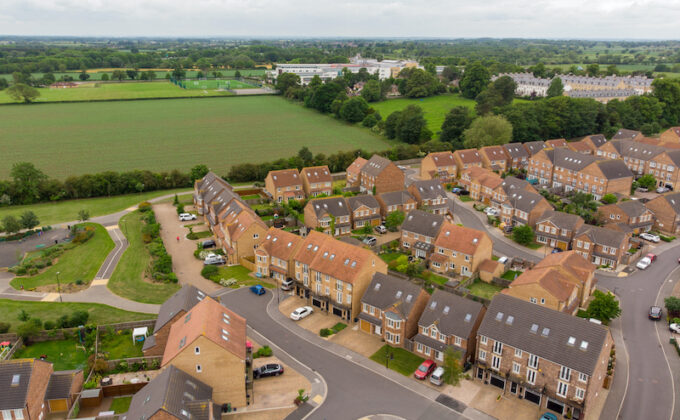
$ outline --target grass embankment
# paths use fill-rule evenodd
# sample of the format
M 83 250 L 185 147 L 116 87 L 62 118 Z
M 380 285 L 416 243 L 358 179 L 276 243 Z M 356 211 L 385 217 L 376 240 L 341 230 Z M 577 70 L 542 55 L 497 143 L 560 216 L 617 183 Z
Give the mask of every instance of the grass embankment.
M 22 286 L 26 289 L 57 283 L 57 272 L 59 272 L 59 280 L 62 286 L 79 281 L 86 285 L 93 280 L 110 251 L 115 247 L 113 241 L 104 227 L 98 224 L 90 223 L 85 223 L 81 225 L 94 228 L 94 235 L 84 243 L 75 245 L 67 244 L 66 247 L 74 247 L 63 252 L 54 264 L 35 276 L 14 278 L 11 282 L 12 287 L 18 289 Z M 25 258 L 37 258 L 44 251 L 34 251 Z
M 424 359 L 402 348 L 395 348 L 388 345 L 385 345 L 370 357 L 370 359 L 384 366 L 386 362 L 386 357 L 393 355 L 394 358 L 389 361 L 388 367 L 405 376 L 411 376 L 424 360 Z
M 14 359 L 25 358 L 38 358 L 43 355 L 47 355 L 47 361 L 51 362 L 55 371 L 78 369 L 82 369 L 86 367 L 88 355 L 77 340 L 78 339 L 72 338 L 67 340 L 49 341 L 35 343 L 22 348 L 15 353 Z
M 141 212 L 135 211 L 121 218 L 119 225 L 129 243 L 107 285 L 110 290 L 121 297 L 144 303 L 161 304 L 180 288 L 177 284 L 163 283 L 155 283 L 145 280 L 145 274 L 152 258 L 142 239 L 143 216 Z

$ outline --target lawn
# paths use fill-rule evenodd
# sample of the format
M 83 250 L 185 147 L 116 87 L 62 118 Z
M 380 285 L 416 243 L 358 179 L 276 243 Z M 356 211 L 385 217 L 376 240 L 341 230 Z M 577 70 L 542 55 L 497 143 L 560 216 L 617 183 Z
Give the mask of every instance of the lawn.
M 132 396 L 125 397 L 120 397 L 114 398 L 108 411 L 113 411 L 117 414 L 122 414 L 127 412 L 131 403 Z
M 218 282 L 222 279 L 226 280 L 233 279 L 237 280 L 237 283 L 230 287 L 234 288 L 238 288 L 241 286 L 250 286 L 259 284 L 267 288 L 273 288 L 276 286 L 261 279 L 259 279 L 249 276 L 250 271 L 246 268 L 240 265 L 236 265 L 232 266 L 220 266 L 219 269 L 218 274 L 212 277 L 211 280 Z
M 405 376 L 411 376 L 424 360 L 424 359 L 402 348 L 394 348 L 387 345 L 386 344 L 370 357 L 370 359 L 384 366 L 386 362 L 386 351 L 388 351 L 395 357 L 391 360 L 389 360 L 389 368 L 398 372 Z
M 134 343 L 132 340 L 132 330 L 122 330 L 122 331 L 110 333 L 100 333 L 99 342 L 99 351 L 106 352 L 108 353 L 108 360 L 116 360 L 143 356 L 142 350 L 143 342 Z
M 49 362 L 53 363 L 53 367 L 55 371 L 78 369 L 82 369 L 86 367 L 88 354 L 79 345 L 75 338 L 67 340 L 47 341 L 33 344 L 22 348 L 14 354 L 14 359 L 25 358 L 38 358 L 42 355 L 46 355 Z
M 59 272 L 59 280 L 62 285 L 73 283 L 80 279 L 85 285 L 93 280 L 110 251 L 115 247 L 113 241 L 104 227 L 98 224 L 90 223 L 85 223 L 86 226 L 91 226 L 95 228 L 95 235 L 84 243 L 65 251 L 58 258 L 55 264 L 36 275 L 31 277 L 16 277 L 10 283 L 14 288 L 18 289 L 22 286 L 26 289 L 57 283 L 56 273 Z M 33 251 L 39 253 L 43 251 Z
M 145 271 L 149 265 L 151 258 L 150 254 L 142 240 L 142 217 L 140 211 L 135 211 L 121 218 L 119 225 L 129 242 L 129 246 L 122 256 L 107 285 L 110 290 L 119 296 L 143 303 L 161 304 L 181 287 L 176 284 L 154 283 L 144 280 Z
M 395 260 L 404 255 L 408 255 L 401 252 L 387 252 L 389 253 L 384 253 L 379 255 L 382 260 L 389 264 L 391 262 Z
M 11 324 L 10 332 L 15 332 L 20 323 L 18 317 L 22 309 L 26 311 L 30 316 L 40 318 L 43 322 L 48 321 L 55 321 L 63 315 L 70 315 L 76 311 L 86 311 L 89 313 L 88 324 L 102 325 L 125 322 L 143 320 L 154 319 L 158 315 L 124 311 L 107 305 L 92 303 L 72 303 L 24 301 L 17 301 L 5 299 L 0 299 L 0 321 Z
M 19 216 L 24 212 L 28 210 L 33 211 L 39 219 L 42 226 L 77 220 L 78 218 L 78 212 L 83 209 L 89 211 L 90 217 L 94 217 L 118 212 L 135 205 L 143 201 L 169 194 L 191 191 L 185 188 L 183 189 L 178 189 L 148 192 L 144 193 L 86 199 L 60 201 L 53 203 L 44 203 L 32 205 L 15 206 L 7 207 L 0 207 L 0 220 L 9 215 Z M 180 198 L 191 197 L 190 195 L 180 196 Z M 171 203 L 174 197 L 169 199 Z
M 520 271 L 507 270 L 501 277 L 502 278 L 511 281 L 512 281 L 518 276 L 523 273 Z
M 189 91 L 203 90 L 208 89 L 208 90 L 225 89 L 250 89 L 258 87 L 252 82 L 249 83 L 236 80 L 224 79 L 196 80 L 183 80 L 182 82 L 185 89 Z
M 499 293 L 504 288 L 490 283 L 487 283 L 477 278 L 472 284 L 467 287 L 470 291 L 470 293 L 476 296 L 491 300 L 495 294 Z
M 441 285 L 445 285 L 449 280 L 449 279 L 428 271 L 424 271 L 419 277 L 423 279 L 424 280 Z
M 86 72 L 90 74 L 89 80 L 101 80 L 101 75 L 106 74 L 111 77 L 113 70 L 127 70 L 125 69 L 112 69 L 90 69 Z M 242 70 L 238 70 L 242 76 L 260 76 L 264 75 L 265 69 L 243 69 Z M 79 76 L 81 72 L 54 72 L 54 76 L 58 79 L 65 75 L 73 77 L 74 81 L 79 81 Z M 164 79 L 167 72 L 172 72 L 172 69 L 154 69 L 158 79 Z M 233 70 L 217 69 L 225 77 L 234 77 L 237 70 Z M 186 70 L 186 78 L 193 78 L 197 77 L 198 70 Z M 0 74 L 0 78 L 4 78 L 11 82 L 12 79 L 12 74 Z M 32 76 L 37 79 L 42 78 L 43 73 L 32 73 Z M 139 70 L 143 72 L 147 70 Z
M 0 141 L 4 165 L 0 166 L 0 179 L 6 179 L 14 162 L 29 161 L 50 176 L 63 179 L 71 175 L 140 169 L 155 171 L 188 170 L 196 164 L 205 164 L 219 174 L 226 174 L 232 165 L 240 163 L 256 163 L 294 156 L 304 146 L 308 146 L 314 154 L 353 150 L 359 148 L 369 151 L 390 149 L 390 142 L 362 127 L 350 125 L 277 96 L 246 97 L 85 103 L 14 105 L 2 107 L 2 135 Z

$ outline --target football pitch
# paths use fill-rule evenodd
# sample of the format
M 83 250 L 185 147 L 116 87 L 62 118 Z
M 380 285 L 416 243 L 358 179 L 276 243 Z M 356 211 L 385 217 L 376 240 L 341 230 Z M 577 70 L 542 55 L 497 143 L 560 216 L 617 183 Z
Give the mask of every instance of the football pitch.
M 215 90 L 238 89 L 249 89 L 259 87 L 253 82 L 246 82 L 233 79 L 222 79 L 194 80 L 187 79 L 180 82 L 181 86 L 188 90 Z

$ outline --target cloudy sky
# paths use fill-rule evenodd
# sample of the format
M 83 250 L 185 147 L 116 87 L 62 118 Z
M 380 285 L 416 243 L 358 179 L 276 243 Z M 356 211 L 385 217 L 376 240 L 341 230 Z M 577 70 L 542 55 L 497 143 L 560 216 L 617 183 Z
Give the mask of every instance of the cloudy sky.
M 296 37 L 320 36 L 327 37 L 510 37 L 658 39 L 679 39 L 680 1 L 676 0 L 0 0 L 0 35 L 146 36 L 197 36 Z

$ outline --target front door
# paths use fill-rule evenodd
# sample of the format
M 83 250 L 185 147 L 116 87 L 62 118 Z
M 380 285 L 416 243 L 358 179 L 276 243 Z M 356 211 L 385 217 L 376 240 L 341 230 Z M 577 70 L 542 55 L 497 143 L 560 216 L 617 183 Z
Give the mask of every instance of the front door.
M 517 383 L 513 382 L 511 382 L 511 387 L 510 392 L 513 394 L 517 394 L 517 391 L 518 387 Z

